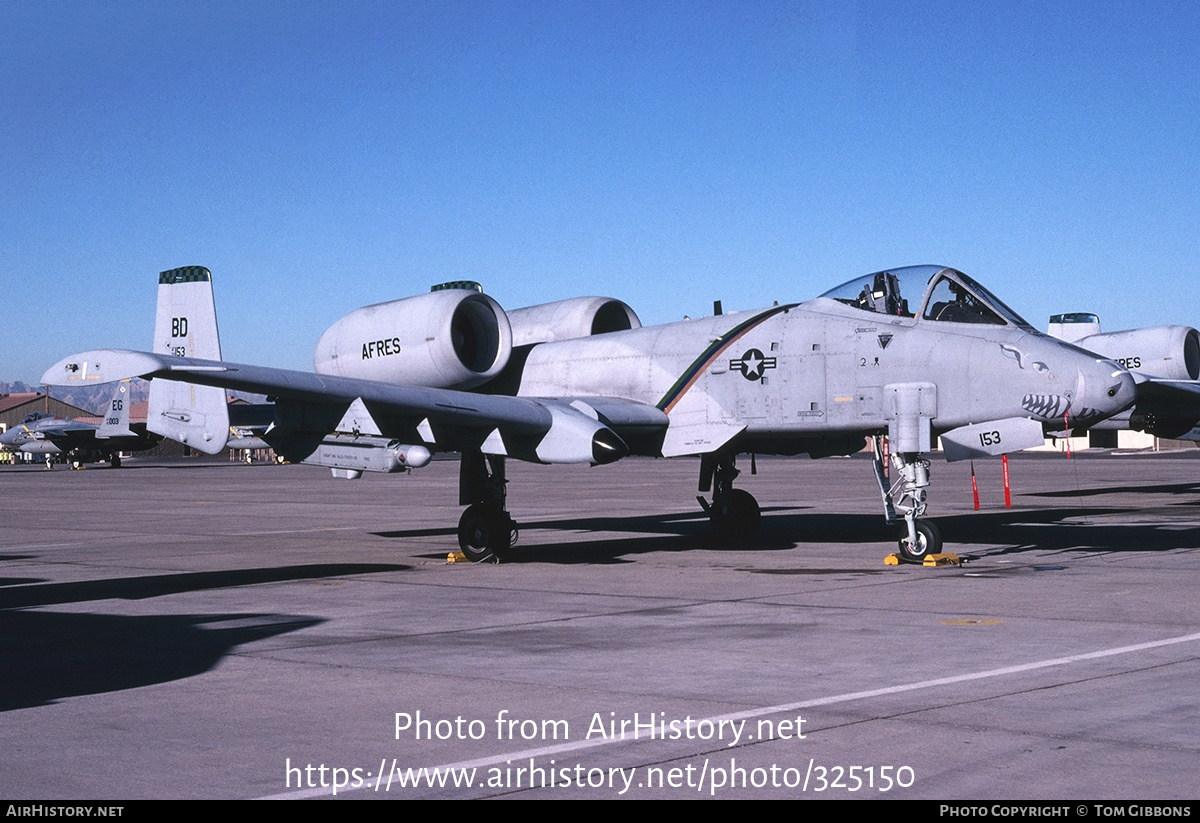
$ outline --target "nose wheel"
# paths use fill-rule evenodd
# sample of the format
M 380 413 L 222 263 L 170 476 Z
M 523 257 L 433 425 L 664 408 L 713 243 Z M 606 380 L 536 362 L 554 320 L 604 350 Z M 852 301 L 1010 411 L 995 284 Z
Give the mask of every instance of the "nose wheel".
M 933 522 L 925 520 L 917 520 L 912 523 L 915 531 L 915 540 L 910 538 L 907 522 L 903 528 L 899 542 L 899 551 L 902 557 L 913 562 L 922 562 L 928 555 L 941 553 L 942 539 L 939 531 Z
M 900 474 L 896 483 L 890 486 L 886 477 L 882 438 L 874 436 L 874 468 L 884 506 L 887 523 L 900 522 L 899 553 L 907 561 L 921 563 L 927 556 L 941 553 L 943 543 L 940 532 L 933 522 L 919 518 L 926 512 L 926 491 L 929 484 L 929 462 L 915 453 L 892 454 L 891 461 Z

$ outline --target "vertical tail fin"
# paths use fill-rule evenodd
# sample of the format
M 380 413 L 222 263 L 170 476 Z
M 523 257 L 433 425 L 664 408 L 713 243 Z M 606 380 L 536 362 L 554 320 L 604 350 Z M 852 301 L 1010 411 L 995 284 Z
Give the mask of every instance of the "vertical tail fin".
M 134 433 L 129 429 L 130 410 L 131 402 L 129 389 L 131 383 L 127 379 L 118 382 L 108 408 L 104 410 L 103 421 L 96 433 L 97 439 L 104 439 L 118 437 L 133 437 Z
M 210 271 L 204 267 L 192 266 L 165 271 L 160 274 L 153 347 L 155 353 L 211 360 L 221 360 L 220 345 Z M 216 454 L 225 447 L 230 429 L 225 389 L 155 379 L 151 384 L 147 425 L 150 430 L 209 454 Z

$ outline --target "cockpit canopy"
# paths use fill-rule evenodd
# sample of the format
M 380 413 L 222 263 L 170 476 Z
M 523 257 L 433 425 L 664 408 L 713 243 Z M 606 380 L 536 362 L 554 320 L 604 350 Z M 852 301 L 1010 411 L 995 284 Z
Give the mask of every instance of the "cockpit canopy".
M 21 421 L 20 425 L 27 425 L 43 419 L 52 419 L 54 415 L 42 412 L 35 412 L 28 415 Z
M 928 265 L 886 270 L 849 281 L 821 296 L 868 312 L 934 321 L 997 325 L 1013 325 L 1032 329 L 1031 325 L 972 278 L 952 268 Z

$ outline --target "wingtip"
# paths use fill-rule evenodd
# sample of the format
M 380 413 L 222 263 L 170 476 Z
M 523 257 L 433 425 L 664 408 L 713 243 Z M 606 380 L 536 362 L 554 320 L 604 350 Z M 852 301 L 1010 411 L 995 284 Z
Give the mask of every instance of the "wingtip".
M 41 384 L 51 386 L 67 386 L 101 384 L 152 374 L 162 368 L 158 358 L 148 353 L 106 349 L 85 351 L 65 357 L 48 368 L 41 378 Z

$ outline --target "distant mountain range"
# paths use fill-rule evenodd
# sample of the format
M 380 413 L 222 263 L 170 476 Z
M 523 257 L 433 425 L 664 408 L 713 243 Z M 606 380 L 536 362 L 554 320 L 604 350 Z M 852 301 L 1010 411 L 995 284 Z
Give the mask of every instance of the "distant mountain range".
M 49 387 L 50 396 L 79 408 L 98 413 L 107 406 L 113 395 L 114 387 L 110 384 L 63 387 Z M 41 393 L 46 392 L 46 387 L 36 385 L 32 386 L 21 381 L 0 382 L 0 394 L 8 394 L 32 392 Z M 131 400 L 136 403 L 148 399 L 149 383 L 141 380 L 134 380 L 131 387 Z
M 50 387 L 49 392 L 50 396 L 79 408 L 101 414 L 111 399 L 114 391 L 112 384 L 64 387 Z M 46 390 L 44 386 L 32 386 L 21 381 L 7 382 L 0 381 L 0 394 L 35 392 L 40 393 Z M 136 379 L 132 381 L 130 398 L 135 403 L 148 400 L 150 382 Z M 255 403 L 265 402 L 265 396 L 241 392 L 230 392 L 227 394 Z
M 10 383 L 0 382 L 0 394 L 21 393 L 41 391 L 40 387 L 32 387 L 21 381 L 17 381 Z

